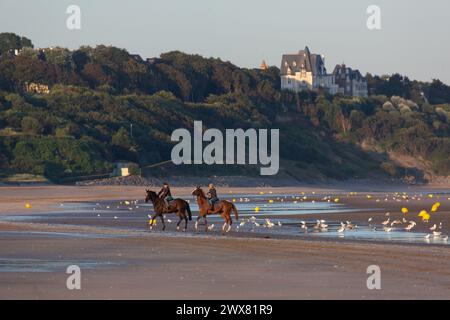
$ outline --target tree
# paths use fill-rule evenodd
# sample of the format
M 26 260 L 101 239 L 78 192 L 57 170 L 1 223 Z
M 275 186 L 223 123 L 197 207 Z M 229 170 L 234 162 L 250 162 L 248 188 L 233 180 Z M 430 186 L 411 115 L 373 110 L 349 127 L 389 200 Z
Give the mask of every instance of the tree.
M 42 132 L 43 128 L 40 122 L 36 119 L 32 117 L 28 116 L 27 116 L 22 119 L 21 123 L 22 131 L 26 134 L 30 135 L 34 135 L 38 134 Z
M 15 49 L 19 50 L 25 47 L 28 47 L 33 48 L 33 46 L 32 42 L 28 38 L 22 37 L 19 36 L 13 33 L 0 33 L 0 55 L 9 51 L 10 50 L 15 50 Z
M 125 128 L 121 127 L 112 137 L 112 143 L 115 145 L 122 147 L 127 148 L 131 147 L 132 142 L 129 135 L 128 131 Z

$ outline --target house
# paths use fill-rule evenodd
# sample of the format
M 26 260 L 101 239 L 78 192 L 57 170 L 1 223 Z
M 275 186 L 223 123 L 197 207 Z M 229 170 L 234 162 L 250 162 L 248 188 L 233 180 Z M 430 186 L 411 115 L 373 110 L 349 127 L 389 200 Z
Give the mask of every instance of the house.
M 307 47 L 295 54 L 283 54 L 280 71 L 281 81 L 281 89 L 290 90 L 298 92 L 304 90 L 311 90 L 315 91 L 321 88 L 332 94 L 337 93 L 338 88 L 334 81 L 335 78 L 333 74 L 328 74 L 325 65 L 325 58 L 323 55 L 315 54 L 311 54 L 309 48 Z
M 262 59 L 262 62 L 260 66 L 260 69 L 263 70 L 268 70 L 269 68 L 269 67 L 264 59 L 263 61 Z
M 140 55 L 138 54 L 130 54 L 130 57 L 137 62 L 140 63 L 144 62 L 144 61 Z
M 366 78 L 362 76 L 359 70 L 354 70 L 348 67 L 344 64 L 336 65 L 336 66 L 333 72 L 335 82 L 338 86 L 338 92 L 347 96 L 368 97 L 368 87 Z
M 25 85 L 25 91 L 29 93 L 48 94 L 50 93 L 49 85 L 37 83 L 31 82 L 32 83 L 26 82 Z
M 130 162 L 124 161 L 118 161 L 114 163 L 114 169 L 112 175 L 113 176 L 128 176 L 132 173 L 130 173 L 130 169 L 134 164 Z

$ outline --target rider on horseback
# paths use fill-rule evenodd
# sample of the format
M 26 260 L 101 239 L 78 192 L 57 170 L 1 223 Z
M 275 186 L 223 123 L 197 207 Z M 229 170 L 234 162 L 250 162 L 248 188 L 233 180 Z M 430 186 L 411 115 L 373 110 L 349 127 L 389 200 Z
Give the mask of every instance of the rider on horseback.
M 219 201 L 219 199 L 217 196 L 217 192 L 213 183 L 211 183 L 208 185 L 209 189 L 207 195 L 210 205 L 210 210 L 213 211 L 214 211 L 214 207 L 215 203 Z
M 169 205 L 169 202 L 173 200 L 173 199 L 169 185 L 166 181 L 165 183 L 164 181 L 162 189 L 157 194 L 159 198 L 163 199 L 165 204 L 165 208 L 168 209 Z

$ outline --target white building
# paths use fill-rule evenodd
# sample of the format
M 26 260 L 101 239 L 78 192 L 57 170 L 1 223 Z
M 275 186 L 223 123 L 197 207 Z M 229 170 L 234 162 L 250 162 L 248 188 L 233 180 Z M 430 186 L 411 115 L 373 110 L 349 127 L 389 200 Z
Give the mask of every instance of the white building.
M 338 92 L 338 87 L 334 81 L 335 78 L 333 74 L 327 74 L 325 66 L 325 59 L 323 55 L 315 54 L 311 54 L 307 46 L 306 48 L 295 54 L 286 54 L 282 56 L 281 69 L 281 89 L 290 90 L 298 92 L 304 90 L 317 90 L 320 88 L 326 89 L 329 93 L 334 94 Z

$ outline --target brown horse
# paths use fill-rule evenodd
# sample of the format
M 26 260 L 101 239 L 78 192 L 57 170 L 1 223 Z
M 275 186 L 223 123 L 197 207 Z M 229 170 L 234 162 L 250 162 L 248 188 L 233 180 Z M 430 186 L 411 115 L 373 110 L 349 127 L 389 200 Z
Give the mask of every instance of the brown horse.
M 234 212 L 236 220 L 238 220 L 238 212 L 236 206 L 232 203 L 228 201 L 224 200 L 219 201 L 215 203 L 213 212 L 210 209 L 210 205 L 204 192 L 199 186 L 191 193 L 196 197 L 199 208 L 199 215 L 196 220 L 195 227 L 197 230 L 198 226 L 199 219 L 203 218 L 205 223 L 205 231 L 208 232 L 207 218 L 206 220 L 207 215 L 212 214 L 220 214 L 225 221 L 224 225 L 222 227 L 222 234 L 230 231 L 232 223 L 231 212 L 232 211 Z M 225 231 L 226 225 L 228 227 Z
M 155 191 L 146 190 L 146 196 L 145 200 L 146 204 L 150 199 L 153 204 L 154 209 L 155 213 L 152 217 L 150 221 L 150 229 L 152 229 L 153 224 L 156 218 L 159 216 L 162 222 L 163 226 L 163 232 L 165 229 L 165 225 L 164 218 L 163 214 L 174 213 L 180 218 L 177 224 L 177 230 L 179 230 L 179 226 L 182 220 L 185 219 L 185 226 L 183 231 L 186 231 L 188 223 L 188 219 L 192 221 L 192 216 L 190 207 L 188 202 L 182 199 L 177 198 L 173 200 L 167 208 L 163 199 L 159 198 Z

